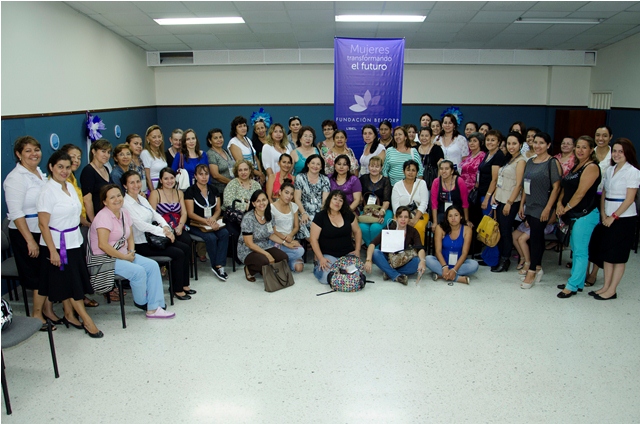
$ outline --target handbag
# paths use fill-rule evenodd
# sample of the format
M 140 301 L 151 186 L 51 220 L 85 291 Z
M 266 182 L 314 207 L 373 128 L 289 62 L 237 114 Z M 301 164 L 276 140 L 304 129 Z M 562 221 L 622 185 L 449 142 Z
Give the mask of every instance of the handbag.
M 500 239 L 500 234 L 498 222 L 495 219 L 488 215 L 485 215 L 478 226 L 477 231 L 477 240 L 490 247 L 493 247 L 497 245 Z M 495 209 L 494 211 L 494 217 L 495 215 Z
M 479 188 L 475 187 L 468 193 L 468 203 L 473 205 L 477 204 L 479 199 L 478 193 L 478 189 Z
M 418 256 L 415 248 L 410 246 L 409 248 L 395 253 L 388 253 L 388 260 L 391 267 L 395 269 L 399 268 L 405 265 L 410 262 L 413 258 Z
M 571 234 L 572 230 L 575 220 L 570 220 L 566 223 L 560 218 L 556 227 L 555 231 L 555 235 L 559 243 L 565 247 L 568 247 L 570 244 Z
M 240 226 L 245 212 L 240 210 L 235 207 L 236 202 L 240 202 L 244 204 L 244 202 L 238 199 L 234 199 L 231 206 L 225 209 L 224 213 L 225 221 L 228 223 L 235 224 Z
M 93 289 L 96 294 L 101 294 L 110 292 L 114 288 L 115 268 L 115 263 L 116 259 L 106 254 L 94 255 L 91 246 L 90 237 L 87 238 L 86 262 L 90 279 L 90 283 Z M 124 219 L 122 219 L 123 231 L 123 237 L 114 244 L 114 249 L 118 250 L 125 244 L 124 233 L 125 235 Z
M 270 292 L 274 292 L 294 285 L 294 281 L 293 276 L 286 260 L 275 263 L 262 266 L 262 274 L 264 282 L 265 291 Z
M 165 236 L 158 236 L 150 232 L 145 232 L 144 234 L 148 245 L 153 249 L 158 250 L 162 250 L 166 249 L 170 242 L 169 238 Z
M 362 223 L 366 223 L 370 224 L 379 222 L 379 218 L 377 215 L 381 208 L 381 205 L 379 205 L 379 199 L 376 199 L 376 204 L 365 204 L 362 215 L 357 216 L 358 222 Z M 363 197 L 365 203 L 367 203 L 368 195 L 372 195 L 374 193 L 365 193 Z
M 188 172 L 184 168 L 184 155 L 180 152 L 180 164 L 175 177 L 176 181 L 176 186 L 181 190 L 185 190 L 190 187 L 191 184 Z

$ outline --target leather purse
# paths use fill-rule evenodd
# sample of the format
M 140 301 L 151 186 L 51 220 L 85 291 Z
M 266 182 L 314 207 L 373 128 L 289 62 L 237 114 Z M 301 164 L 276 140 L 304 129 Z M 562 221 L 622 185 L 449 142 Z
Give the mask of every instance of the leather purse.
M 275 263 L 262 266 L 262 274 L 264 282 L 265 291 L 270 292 L 274 292 L 294 285 L 293 275 L 286 260 Z
M 156 250 L 163 250 L 167 248 L 170 242 L 169 238 L 165 236 L 158 236 L 154 234 L 149 232 L 144 233 L 148 246 Z
M 399 268 L 405 265 L 410 262 L 413 258 L 418 256 L 417 252 L 415 248 L 410 248 L 397 252 L 388 254 L 388 260 L 391 267 L 395 269 Z

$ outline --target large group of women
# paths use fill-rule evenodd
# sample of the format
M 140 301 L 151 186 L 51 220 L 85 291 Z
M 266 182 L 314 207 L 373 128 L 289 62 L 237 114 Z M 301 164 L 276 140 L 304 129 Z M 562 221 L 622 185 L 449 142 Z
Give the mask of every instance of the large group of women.
M 513 124 L 506 136 L 486 123 L 468 122 L 461 135 L 455 115 L 447 114 L 439 121 L 424 113 L 419 128 L 414 125 L 392 127 L 389 121 L 361 127 L 364 149 L 359 159 L 348 145 L 347 135 L 333 120 L 322 121 L 323 141 L 317 141 L 315 130 L 294 116 L 288 121 L 288 135 L 284 124 L 253 121 L 253 137 L 248 138 L 248 121 L 240 115 L 231 121 L 228 145 L 220 128 L 211 129 L 205 138 L 209 151 L 203 152 L 194 129 L 172 131 L 166 152 L 162 128 L 151 125 L 143 137 L 133 133 L 115 147 L 104 138 L 91 144 L 88 163 L 76 178 L 83 151 L 76 145 L 66 145 L 51 155 L 46 166 L 48 176 L 39 169 L 42 154 L 39 142 L 30 136 L 18 137 L 13 148 L 17 164 L 4 183 L 9 222 L 9 235 L 22 283 L 34 293 L 33 317 L 81 329 L 92 337 L 104 336 L 86 311 L 99 303 L 86 296 L 93 293 L 87 269 L 81 227 L 88 227 L 88 245 L 93 255 L 107 255 L 115 259 L 115 273 L 129 280 L 134 304 L 151 319 L 173 318 L 176 313 L 167 311 L 162 288 L 162 271 L 171 275 L 171 296 L 186 301 L 196 294 L 189 284 L 193 237 L 199 241 L 195 260 L 209 261 L 212 274 L 223 282 L 229 278 L 225 270 L 228 255 L 243 264 L 246 279 L 253 282 L 267 264 L 286 260 L 293 272 L 302 272 L 308 247 L 314 257 L 314 276 L 325 285 L 332 262 L 347 254 L 359 255 L 362 247 L 366 248 L 365 271 L 371 272 L 373 263 L 383 272 L 383 277 L 406 285 L 409 275 L 431 271 L 434 279 L 467 284 L 480 265 L 491 265 L 491 272 L 509 272 L 514 246 L 518 257 L 516 268 L 521 289 L 529 289 L 542 280 L 542 254 L 551 247 L 544 240 L 557 223 L 572 226 L 570 245 L 572 253 L 571 276 L 556 296 L 566 299 L 594 284 L 599 269 L 604 268 L 604 286 L 588 294 L 599 300 L 615 299 L 631 248 L 637 220 L 635 201 L 640 181 L 640 172 L 633 143 L 625 138 L 614 139 L 610 127 L 601 126 L 593 137 L 564 138 L 557 156 L 551 156 L 551 136 L 519 121 Z M 404 232 L 404 248 L 414 252 L 413 258 L 394 269 L 381 248 L 384 228 Z M 486 214 L 495 217 L 501 234 L 499 245 L 482 249 L 475 240 L 475 229 Z M 170 256 L 169 270 L 161 269 L 153 256 Z M 59 319 L 52 305 L 63 304 L 64 316 Z M 106 295 L 116 299 L 127 293 L 115 290 Z M 432 241 L 434 254 L 427 256 L 426 245 Z M 485 261 L 474 261 L 474 254 L 481 254 Z

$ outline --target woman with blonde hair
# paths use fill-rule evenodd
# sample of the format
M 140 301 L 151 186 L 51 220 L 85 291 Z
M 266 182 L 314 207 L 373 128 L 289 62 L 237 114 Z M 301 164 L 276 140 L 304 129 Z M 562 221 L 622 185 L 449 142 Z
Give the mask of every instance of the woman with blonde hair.
M 270 127 L 267 139 L 267 144 L 264 145 L 262 151 L 262 161 L 268 180 L 271 175 L 277 174 L 280 171 L 279 160 L 282 154 L 291 152 L 290 151 L 288 140 L 285 136 L 284 127 L 279 123 L 275 123 Z
M 164 150 L 164 146 L 163 135 L 161 129 L 158 125 L 152 125 L 147 130 L 145 134 L 145 145 L 144 149 L 140 155 L 140 158 L 144 164 L 147 187 L 143 187 L 142 192 L 148 193 L 156 188 L 159 177 L 160 170 L 168 166 Z

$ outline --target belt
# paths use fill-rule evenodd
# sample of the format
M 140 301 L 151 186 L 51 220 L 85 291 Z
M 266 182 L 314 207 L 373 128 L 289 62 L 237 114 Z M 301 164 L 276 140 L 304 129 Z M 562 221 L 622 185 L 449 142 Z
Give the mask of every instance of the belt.
M 621 198 L 611 198 L 605 197 L 606 202 L 607 201 L 616 202 L 623 202 L 627 199 Z
M 48 227 L 53 231 L 60 232 L 60 252 L 61 264 L 60 269 L 64 271 L 64 265 L 68 263 L 67 251 L 66 246 L 66 240 L 65 235 L 66 233 L 74 231 L 79 228 L 79 225 L 72 228 L 67 229 L 63 230 L 59 230 L 52 227 Z
M 27 218 L 38 218 L 38 214 L 37 213 L 35 214 L 28 214 L 23 217 Z

